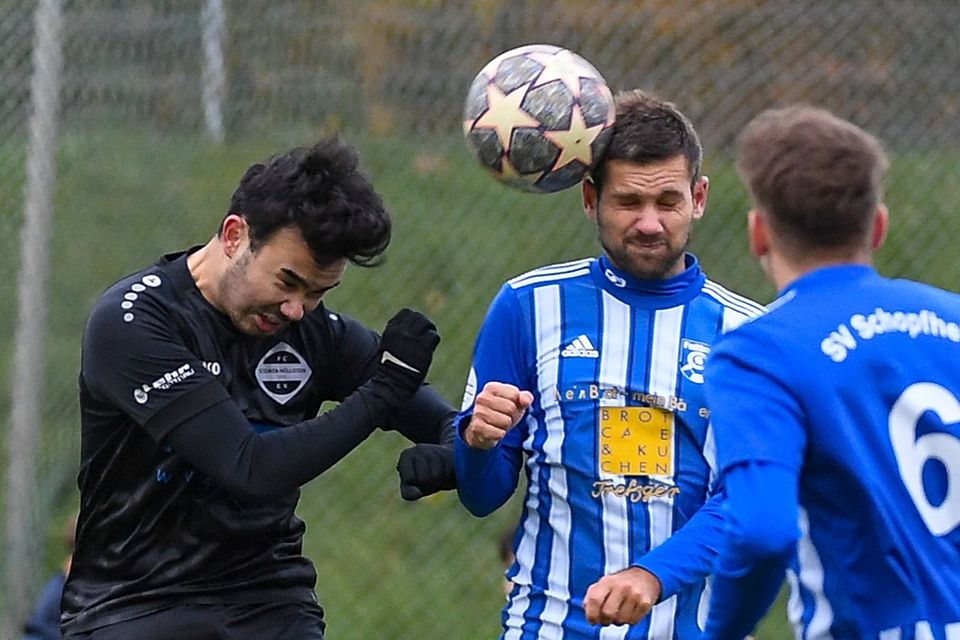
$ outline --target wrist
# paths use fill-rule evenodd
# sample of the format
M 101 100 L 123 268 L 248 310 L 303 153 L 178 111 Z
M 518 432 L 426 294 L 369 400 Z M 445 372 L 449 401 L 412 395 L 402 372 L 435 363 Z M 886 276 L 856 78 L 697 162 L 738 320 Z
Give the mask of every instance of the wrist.
M 407 400 L 417 392 L 423 384 L 422 377 L 417 374 L 397 369 L 393 367 L 381 366 L 370 380 L 370 382 L 387 388 L 391 394 L 397 398 L 397 403 Z
M 663 580 L 660 576 L 659 570 L 655 570 L 655 566 L 649 566 L 645 563 L 642 565 L 634 565 L 628 569 L 643 572 L 650 583 L 655 583 L 658 594 L 656 600 L 657 604 L 667 597 L 676 593 L 677 587 L 671 583 L 665 585 Z M 668 585 L 671 589 L 670 594 L 666 594 L 664 587 Z
M 473 429 L 471 424 L 468 424 L 463 432 L 463 440 L 470 448 L 482 450 L 487 450 L 493 447 L 486 441 L 477 436 L 476 431 Z
M 372 377 L 354 392 L 363 399 L 378 426 L 384 425 L 388 419 L 399 408 L 408 402 L 412 394 L 408 386 L 398 384 L 393 380 L 378 374 Z

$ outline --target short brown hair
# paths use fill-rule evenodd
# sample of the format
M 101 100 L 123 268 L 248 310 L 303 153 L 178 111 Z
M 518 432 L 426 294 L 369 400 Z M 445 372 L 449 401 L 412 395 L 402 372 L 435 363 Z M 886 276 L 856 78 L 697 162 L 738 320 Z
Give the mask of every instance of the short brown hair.
M 879 141 L 867 132 L 823 109 L 802 105 L 764 111 L 750 122 L 741 135 L 739 144 L 738 169 L 758 209 L 769 217 L 770 225 L 795 249 L 841 248 L 859 244 L 868 234 L 877 208 L 882 198 L 882 184 L 888 161 Z
M 685 157 L 691 178 L 691 187 L 699 178 L 702 162 L 703 151 L 698 135 L 689 119 L 672 103 L 660 99 L 642 90 L 633 90 L 618 93 L 615 98 L 616 116 L 611 140 L 600 161 L 592 172 L 592 179 L 598 190 L 602 190 L 602 186 L 606 176 L 606 163 L 611 160 L 623 160 L 643 164 L 665 160 L 681 155 Z

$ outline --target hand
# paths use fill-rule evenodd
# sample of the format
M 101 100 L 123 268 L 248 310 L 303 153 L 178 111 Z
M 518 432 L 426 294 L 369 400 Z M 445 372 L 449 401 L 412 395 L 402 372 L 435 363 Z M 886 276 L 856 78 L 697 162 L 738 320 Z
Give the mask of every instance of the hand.
M 412 501 L 442 490 L 451 490 L 456 488 L 453 447 L 444 445 L 424 443 L 402 450 L 396 467 L 400 477 L 400 493 L 404 500 Z
M 418 312 L 403 308 L 388 321 L 380 341 L 380 363 L 377 375 L 387 379 L 393 388 L 402 391 L 408 396 L 416 392 L 423 382 L 432 360 L 433 353 L 440 340 L 436 327 L 427 317 Z
M 584 608 L 587 620 L 592 624 L 608 625 L 613 624 L 635 624 L 647 615 L 661 595 L 661 584 L 655 575 L 640 567 L 631 567 L 615 573 L 605 576 L 588 588 L 584 598 Z
M 464 432 L 464 438 L 468 445 L 474 448 L 489 449 L 497 445 L 511 428 L 517 424 L 533 401 L 532 392 L 521 390 L 513 385 L 496 382 L 488 382 L 474 400 L 474 410 L 469 424 Z

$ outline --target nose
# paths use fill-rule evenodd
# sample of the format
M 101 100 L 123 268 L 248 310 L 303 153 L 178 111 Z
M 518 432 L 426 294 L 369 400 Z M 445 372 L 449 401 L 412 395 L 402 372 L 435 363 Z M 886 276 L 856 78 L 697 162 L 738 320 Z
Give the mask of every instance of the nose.
M 654 206 L 645 206 L 639 210 L 635 224 L 636 229 L 644 235 L 659 235 L 663 230 L 663 226 L 658 212 Z
M 286 320 L 297 322 L 302 319 L 305 313 L 305 306 L 303 300 L 297 299 L 283 301 L 280 306 L 280 311 Z

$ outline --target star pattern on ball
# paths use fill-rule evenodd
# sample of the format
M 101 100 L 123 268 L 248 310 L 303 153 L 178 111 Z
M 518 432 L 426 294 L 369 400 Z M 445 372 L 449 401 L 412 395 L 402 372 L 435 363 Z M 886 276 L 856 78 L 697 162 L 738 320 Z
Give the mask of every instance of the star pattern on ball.
M 570 128 L 568 130 L 554 131 L 545 131 L 542 135 L 557 146 L 561 152 L 554 166 L 554 171 L 576 160 L 589 167 L 592 163 L 592 150 L 591 145 L 604 129 L 603 123 L 590 127 L 586 125 L 578 104 L 572 107 Z
M 473 129 L 486 128 L 494 130 L 504 150 L 508 151 L 512 132 L 515 127 L 528 127 L 537 128 L 540 124 L 535 118 L 522 109 L 520 105 L 531 84 L 522 85 L 505 95 L 493 82 L 486 86 L 488 109 L 474 122 Z
M 581 59 L 568 50 L 562 49 L 553 53 L 536 52 L 527 54 L 529 58 L 533 59 L 544 67 L 533 86 L 539 86 L 554 80 L 560 80 L 571 92 L 575 96 L 580 96 L 580 77 L 597 78 L 598 74 L 595 70 L 583 63 Z
M 538 172 L 534 174 L 520 174 L 505 155 L 501 162 L 500 179 L 509 182 L 520 185 L 533 185 L 543 174 L 543 172 Z

